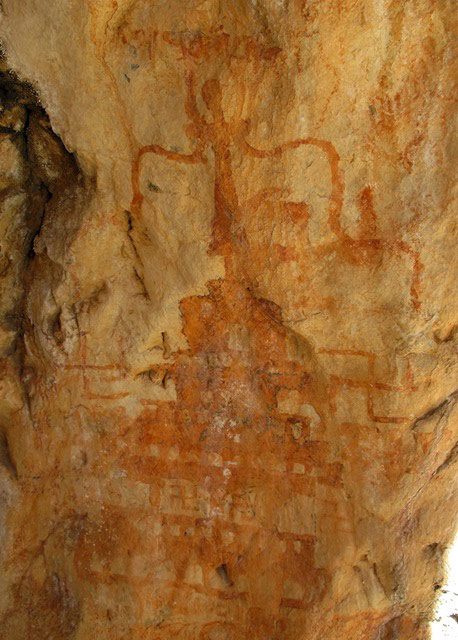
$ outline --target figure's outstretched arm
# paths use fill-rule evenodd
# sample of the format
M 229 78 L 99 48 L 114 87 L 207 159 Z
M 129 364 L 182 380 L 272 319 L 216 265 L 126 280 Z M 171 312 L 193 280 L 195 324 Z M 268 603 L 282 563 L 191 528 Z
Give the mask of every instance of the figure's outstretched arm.
M 165 157 L 170 160 L 183 163 L 192 164 L 205 163 L 206 161 L 199 149 L 189 154 L 172 151 L 165 149 L 159 145 L 153 144 L 141 147 L 136 158 L 140 161 L 143 156 L 149 153 L 153 153 Z
M 153 153 L 165 157 L 170 160 L 183 163 L 192 164 L 205 163 L 206 159 L 202 154 L 201 148 L 190 154 L 185 154 L 178 152 L 167 150 L 157 144 L 152 144 L 141 147 L 132 163 L 131 176 L 132 193 L 133 193 L 131 204 L 131 211 L 134 216 L 140 214 L 142 203 L 144 198 L 141 192 L 139 183 L 141 162 L 143 156 L 149 153 Z
M 268 150 L 261 150 L 251 146 L 248 142 L 244 141 L 244 149 L 249 156 L 259 158 L 268 158 L 281 157 L 285 150 L 294 149 L 307 145 L 317 147 L 325 153 L 331 170 L 331 180 L 332 188 L 328 210 L 328 221 L 331 229 L 340 240 L 346 244 L 352 245 L 355 241 L 343 230 L 340 221 L 343 206 L 344 184 L 342 173 L 339 166 L 339 156 L 333 144 L 329 141 L 311 137 L 288 142 Z
M 186 132 L 189 138 L 197 141 L 197 146 L 195 150 L 189 154 L 168 150 L 156 144 L 145 145 L 139 149 L 137 155 L 132 164 L 131 181 L 133 194 L 131 206 L 133 216 L 139 214 L 143 200 L 143 196 L 140 191 L 139 178 L 141 162 L 143 156 L 150 153 L 156 154 L 175 162 L 190 164 L 206 163 L 207 160 L 204 154 L 206 143 L 206 132 L 207 124 L 199 112 L 195 94 L 195 78 L 192 71 L 187 71 L 185 76 L 186 90 L 185 110 L 190 123 L 186 128 Z

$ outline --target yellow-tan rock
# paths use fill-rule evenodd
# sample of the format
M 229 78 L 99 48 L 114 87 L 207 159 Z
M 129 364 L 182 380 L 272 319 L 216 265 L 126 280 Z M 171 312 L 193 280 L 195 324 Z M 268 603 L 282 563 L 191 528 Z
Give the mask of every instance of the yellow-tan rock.
M 455 534 L 457 501 L 457 347 L 458 333 L 456 189 L 456 7 L 452 0 L 64 0 L 3 0 L 0 30 L 5 55 L 0 72 L 0 542 L 0 636 L 6 640 L 426 640 L 434 602 L 444 579 L 443 557 Z

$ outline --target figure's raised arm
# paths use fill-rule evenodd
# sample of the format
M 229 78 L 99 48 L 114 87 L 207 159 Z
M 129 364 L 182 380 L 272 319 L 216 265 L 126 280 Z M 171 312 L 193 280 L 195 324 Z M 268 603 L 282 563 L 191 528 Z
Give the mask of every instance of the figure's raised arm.
M 343 230 L 340 221 L 343 206 L 344 186 L 344 180 L 339 165 L 339 156 L 333 144 L 329 141 L 312 137 L 291 141 L 267 150 L 263 150 L 257 149 L 244 140 L 244 149 L 248 156 L 259 158 L 270 158 L 281 157 L 286 150 L 298 148 L 305 145 L 317 147 L 325 153 L 331 170 L 331 183 L 332 187 L 328 209 L 328 220 L 330 228 L 340 240 L 346 243 L 353 243 L 353 239 Z
M 190 154 L 186 154 L 168 150 L 156 144 L 142 146 L 138 152 L 136 157 L 132 163 L 131 178 L 132 192 L 131 211 L 133 215 L 139 214 L 142 206 L 143 198 L 140 187 L 140 175 L 141 161 L 144 155 L 151 153 L 165 157 L 170 160 L 181 163 L 194 164 L 205 163 L 206 159 L 202 154 L 202 149 L 200 148 Z

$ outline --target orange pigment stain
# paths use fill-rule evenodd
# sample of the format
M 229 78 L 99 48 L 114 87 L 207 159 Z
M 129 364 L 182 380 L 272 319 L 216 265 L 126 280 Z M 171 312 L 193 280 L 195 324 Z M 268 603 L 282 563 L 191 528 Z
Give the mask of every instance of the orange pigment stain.
M 343 393 L 356 391 L 363 396 L 364 418 L 372 426 L 371 434 L 382 424 L 405 424 L 409 417 L 378 412 L 377 401 L 386 393 L 411 393 L 417 388 L 409 365 L 400 384 L 390 384 L 378 377 L 376 352 L 353 349 L 315 349 L 316 353 L 284 323 L 279 305 L 254 295 L 247 268 L 250 247 L 245 228 L 246 217 L 283 194 L 271 189 L 258 193 L 247 205 L 239 201 L 233 170 L 235 149 L 254 159 L 281 158 L 286 151 L 310 146 L 327 159 L 331 188 L 325 216 L 335 241 L 331 249 L 356 268 L 376 262 L 382 252 L 410 258 L 412 264 L 411 305 L 419 310 L 422 266 L 418 253 L 402 240 L 380 238 L 372 188 L 366 186 L 359 195 L 360 222 L 354 238 L 341 225 L 345 186 L 339 155 L 331 141 L 309 136 L 262 151 L 247 143 L 248 126 L 240 120 L 241 105 L 231 120 L 223 111 L 223 88 L 217 78 L 207 78 L 200 88 L 192 65 L 214 56 L 227 57 L 233 49 L 255 60 L 275 63 L 284 55 L 279 48 L 262 46 L 253 39 L 232 40 L 224 33 L 186 37 L 181 34 L 154 31 L 154 43 L 160 38 L 181 53 L 185 66 L 187 132 L 192 148 L 188 153 L 175 152 L 153 143 L 139 147 L 129 138 L 133 150 L 131 214 L 134 220 L 144 215 L 141 182 L 142 160 L 150 153 L 175 163 L 204 164 L 214 157 L 214 214 L 209 254 L 224 257 L 225 277 L 207 283 L 208 294 L 181 299 L 180 308 L 187 348 L 171 353 L 167 363 L 153 367 L 150 374 L 173 384 L 177 399 L 160 401 L 146 397 L 134 398 L 141 411 L 134 419 L 113 405 L 130 397 L 131 391 L 97 394 L 97 382 L 109 388 L 129 377 L 128 365 L 91 362 L 86 337 L 81 340 L 80 362 L 64 367 L 65 374 L 80 376 L 83 398 L 81 415 L 85 415 L 101 453 L 79 476 L 81 495 L 75 490 L 75 503 L 85 507 L 88 515 L 73 532 L 72 564 L 76 577 L 94 597 L 87 605 L 87 616 L 94 616 L 94 637 L 116 638 L 116 611 L 102 611 L 100 592 L 122 606 L 130 637 L 151 640 L 243 640 L 247 639 L 298 640 L 298 627 L 307 638 L 310 612 L 323 605 L 323 620 L 329 603 L 326 599 L 333 577 L 320 556 L 324 545 L 348 546 L 355 538 L 351 510 L 343 496 L 344 465 L 355 455 L 350 446 L 339 459 L 329 440 L 329 428 L 337 423 L 352 445 L 363 426 L 338 422 L 338 405 Z M 366 367 L 367 377 L 361 381 L 337 372 L 325 377 L 319 357 L 354 359 Z M 348 629 L 361 628 L 372 638 L 382 622 L 382 616 L 366 614 L 347 620 L 338 616 L 334 623 L 346 638 Z M 280 214 L 307 234 L 311 208 L 303 202 L 280 202 Z M 296 249 L 274 242 L 267 256 L 279 264 L 300 261 Z M 83 494 L 86 481 L 95 500 L 90 505 Z M 97 44 L 100 59 L 106 64 L 104 46 Z M 206 106 L 206 117 L 200 112 L 198 95 Z M 367 435 L 368 449 L 378 437 Z M 91 2 L 94 19 L 98 11 Z
M 210 149 L 214 158 L 214 215 L 209 253 L 225 257 L 226 277 L 207 283 L 209 294 L 184 298 L 180 304 L 184 332 L 189 348 L 172 354 L 168 373 L 176 388 L 177 400 L 147 406 L 127 434 L 118 461 L 130 480 L 148 486 L 150 514 L 154 515 L 155 535 L 144 541 L 146 554 L 154 547 L 162 576 L 155 602 L 173 602 L 174 615 L 160 624 L 156 637 L 211 638 L 212 634 L 224 630 L 228 638 L 262 637 L 260 629 L 268 629 L 269 637 L 284 640 L 297 638 L 290 618 L 306 621 L 307 611 L 324 598 L 332 576 L 315 562 L 317 545 L 330 521 L 338 536 L 354 536 L 351 520 L 337 499 L 318 492 L 319 486 L 329 488 L 331 496 L 342 487 L 343 463 L 334 459 L 326 439 L 327 419 L 334 420 L 337 400 L 344 389 L 355 389 L 364 394 L 368 421 L 377 424 L 403 424 L 408 417 L 379 415 L 374 401 L 386 392 L 409 393 L 415 388 L 409 368 L 403 384 L 394 385 L 378 380 L 375 369 L 376 354 L 367 351 L 321 349 L 320 354 L 360 358 L 368 366 L 368 377 L 361 381 L 332 374 L 323 389 L 313 363 L 300 362 L 291 356 L 291 331 L 284 326 L 279 306 L 252 295 L 245 266 L 248 244 L 244 229 L 244 216 L 267 204 L 275 191 L 267 190 L 252 198 L 247 208 L 240 203 L 233 175 L 233 151 L 235 147 L 253 159 L 280 158 L 286 151 L 306 146 L 314 147 L 325 156 L 330 170 L 331 190 L 327 211 L 328 225 L 337 239 L 334 247 L 349 264 L 363 265 L 378 259 L 380 252 L 409 255 L 413 265 L 411 305 L 418 310 L 421 267 L 418 255 L 405 243 L 379 237 L 372 188 L 365 187 L 357 200 L 361 214 L 358 233 L 353 239 L 341 225 L 345 185 L 338 152 L 330 141 L 312 137 L 292 141 L 268 150 L 257 149 L 246 141 L 247 128 L 224 116 L 222 88 L 217 78 L 206 79 L 199 91 L 208 113 L 202 116 L 197 101 L 197 81 L 191 64 L 212 55 L 223 55 L 231 44 L 226 34 L 187 40 L 176 34 L 163 33 L 163 40 L 181 52 L 185 65 L 187 131 L 193 150 L 188 153 L 173 152 L 153 143 L 139 148 L 132 166 L 132 216 L 141 217 L 143 201 L 140 180 L 142 161 L 147 154 L 159 155 L 174 163 L 207 164 Z M 282 215 L 307 231 L 310 214 L 307 203 L 285 202 L 279 207 Z M 176 616 L 191 616 L 190 604 L 198 598 L 216 619 L 193 627 L 193 622 L 176 623 Z M 310 509 L 311 521 L 301 527 L 290 522 L 283 507 L 293 498 Z M 293 248 L 274 243 L 270 257 L 281 262 L 299 260 Z M 298 394 L 299 406 L 279 410 L 280 394 Z M 151 571 L 137 582 L 143 589 L 155 575 Z M 267 49 L 262 57 L 274 61 L 281 52 Z M 378 627 L 380 619 L 366 621 L 368 630 Z M 251 55 L 262 56 L 253 44 Z M 106 581 L 108 574 L 101 572 L 99 580 Z M 138 615 L 146 614 L 139 604 Z

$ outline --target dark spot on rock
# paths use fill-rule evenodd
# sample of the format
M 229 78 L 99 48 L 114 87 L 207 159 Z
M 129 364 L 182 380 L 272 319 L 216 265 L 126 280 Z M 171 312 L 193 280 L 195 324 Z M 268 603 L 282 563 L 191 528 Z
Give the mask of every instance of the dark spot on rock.
M 233 585 L 233 583 L 231 579 L 230 578 L 227 565 L 224 563 L 222 564 L 216 568 L 216 571 L 218 575 L 221 579 L 225 585 L 229 587 Z
M 12 456 L 10 447 L 6 433 L 0 433 L 0 464 L 8 470 L 14 478 L 17 478 L 17 470 Z

